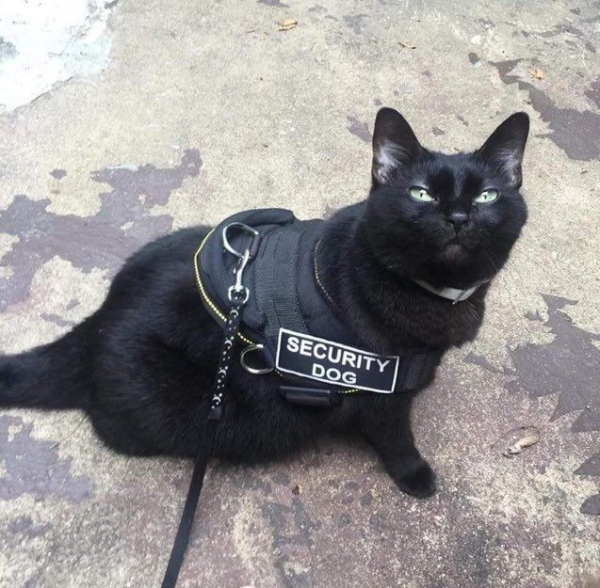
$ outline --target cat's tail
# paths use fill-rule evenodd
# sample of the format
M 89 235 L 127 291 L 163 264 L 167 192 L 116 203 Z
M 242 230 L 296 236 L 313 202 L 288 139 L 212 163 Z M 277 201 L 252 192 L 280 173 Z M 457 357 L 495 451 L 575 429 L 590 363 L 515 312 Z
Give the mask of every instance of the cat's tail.
M 83 408 L 89 388 L 85 383 L 90 379 L 84 368 L 85 338 L 82 334 L 80 325 L 60 339 L 50 344 L 41 346 L 24 353 L 16 355 L 0 356 L 0 407 L 26 407 L 50 409 Z

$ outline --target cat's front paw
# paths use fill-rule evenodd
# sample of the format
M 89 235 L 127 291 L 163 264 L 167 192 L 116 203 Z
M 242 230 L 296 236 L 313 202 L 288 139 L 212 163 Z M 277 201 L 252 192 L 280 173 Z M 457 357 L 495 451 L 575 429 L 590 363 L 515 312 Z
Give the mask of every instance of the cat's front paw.
M 395 482 L 402 491 L 412 496 L 419 498 L 428 498 L 435 494 L 437 489 L 436 484 L 436 475 L 430 466 L 423 460 L 421 460 L 407 468 L 399 475 L 394 476 Z

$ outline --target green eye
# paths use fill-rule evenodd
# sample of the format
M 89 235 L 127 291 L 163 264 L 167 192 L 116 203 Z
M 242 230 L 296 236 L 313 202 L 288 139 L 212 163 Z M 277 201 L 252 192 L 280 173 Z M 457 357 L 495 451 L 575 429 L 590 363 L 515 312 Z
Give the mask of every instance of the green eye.
M 432 202 L 434 199 L 425 188 L 420 187 L 416 186 L 412 186 L 409 190 L 410 195 L 414 198 L 423 202 Z
M 490 203 L 494 201 L 498 198 L 498 190 L 494 189 L 489 189 L 484 191 L 474 198 L 474 202 L 479 203 Z

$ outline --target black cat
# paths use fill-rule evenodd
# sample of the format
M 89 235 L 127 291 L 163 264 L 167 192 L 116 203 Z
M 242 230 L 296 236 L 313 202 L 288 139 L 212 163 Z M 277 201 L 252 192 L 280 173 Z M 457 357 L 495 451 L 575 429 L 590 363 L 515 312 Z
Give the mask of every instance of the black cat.
M 481 325 L 489 282 L 501 270 L 527 218 L 526 206 L 520 193 L 522 158 L 530 124 L 526 113 L 516 113 L 501 124 L 481 148 L 473 153 L 441 154 L 423 148 L 406 121 L 397 111 L 384 107 L 376 117 L 373 141 L 372 191 L 365 202 L 342 209 L 329 220 L 318 252 L 321 278 L 349 330 L 357 334 L 357 345 L 381 354 L 395 354 L 420 346 L 443 352 L 473 339 Z M 103 307 L 58 341 L 19 355 L 0 357 L 0 407 L 25 406 L 49 409 L 85 409 L 101 439 L 115 450 L 132 455 L 168 454 L 194 457 L 210 402 L 209 393 L 223 337 L 222 329 L 201 303 L 190 262 L 208 227 L 188 228 L 150 243 L 129 259 L 114 280 Z M 326 430 L 356 429 L 374 446 L 398 487 L 411 495 L 425 497 L 435 493 L 435 474 L 416 449 L 410 425 L 411 394 L 390 395 L 366 393 L 349 396 L 338 406 L 324 409 L 290 404 L 278 394 L 279 375 L 254 376 L 245 372 L 236 361 L 231 370 L 223 416 L 216 436 L 215 453 L 219 457 L 253 461 L 275 457 L 298 448 Z M 442 288 L 466 289 L 482 283 L 468 299 L 455 304 L 435 293 Z

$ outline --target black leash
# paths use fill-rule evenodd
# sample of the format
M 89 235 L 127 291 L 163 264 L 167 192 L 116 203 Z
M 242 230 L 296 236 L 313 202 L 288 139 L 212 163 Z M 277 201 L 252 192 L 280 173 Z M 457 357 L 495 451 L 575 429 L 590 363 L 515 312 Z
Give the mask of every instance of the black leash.
M 175 588 L 189 541 L 190 536 L 207 466 L 212 454 L 218 423 L 222 415 L 223 394 L 227 382 L 241 320 L 241 310 L 249 298 L 249 289 L 241 283 L 243 271 L 250 259 L 249 248 L 242 254 L 230 249 L 240 260 L 236 270 L 236 284 L 230 287 L 228 295 L 231 307 L 225 327 L 225 337 L 220 353 L 217 374 L 211 389 L 212 397 L 210 411 L 204 427 L 184 508 L 161 588 Z M 229 246 L 225 232 L 223 241 Z

